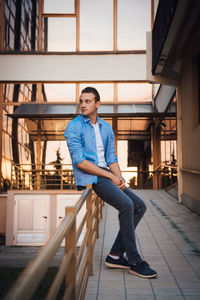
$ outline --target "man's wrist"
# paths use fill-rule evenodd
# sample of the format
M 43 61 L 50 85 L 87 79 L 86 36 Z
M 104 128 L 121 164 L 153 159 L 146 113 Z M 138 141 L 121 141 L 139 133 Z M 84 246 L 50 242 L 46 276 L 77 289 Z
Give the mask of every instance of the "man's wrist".
M 118 178 L 122 181 L 126 182 L 124 178 L 122 177 Z

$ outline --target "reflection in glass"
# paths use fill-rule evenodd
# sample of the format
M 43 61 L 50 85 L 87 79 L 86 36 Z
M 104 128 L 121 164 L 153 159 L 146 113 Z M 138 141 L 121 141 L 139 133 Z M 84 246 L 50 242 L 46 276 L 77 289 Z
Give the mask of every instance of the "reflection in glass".
M 11 177 L 11 161 L 4 158 L 2 158 L 2 175 L 4 178 L 5 179 L 10 179 Z
M 100 95 L 100 98 L 102 103 L 109 102 L 113 102 L 114 100 L 114 85 L 112 84 L 103 84 L 91 83 L 87 83 L 85 84 L 80 84 L 80 93 L 85 87 L 89 86 L 93 87 L 97 89 Z
M 46 160 L 46 164 L 48 164 L 54 161 L 56 161 L 56 152 L 59 148 L 60 155 L 63 160 L 62 159 L 62 164 L 71 164 L 71 160 L 70 156 L 66 142 L 67 141 L 48 141 L 47 144 Z
M 48 18 L 48 51 L 75 51 L 76 47 L 76 22 L 75 18 Z
M 150 31 L 150 22 L 151 0 L 118 0 L 118 25 L 117 23 L 118 33 L 117 45 L 118 50 L 141 50 L 146 49 L 146 31 Z
M 44 84 L 44 86 L 48 102 L 53 102 L 57 101 L 59 102 L 63 101 L 68 102 L 75 102 L 76 86 L 75 84 Z
M 113 0 L 92 0 L 94 1 L 88 0 L 81 0 L 80 3 L 80 50 L 85 51 L 113 50 Z
M 125 84 L 121 83 L 123 84 L 118 84 L 118 102 L 134 102 L 147 101 L 151 101 L 152 99 L 152 85 L 147 83 L 127 83 Z
M 61 0 L 57 1 L 53 0 L 44 0 L 44 13 L 74 13 L 74 0 Z

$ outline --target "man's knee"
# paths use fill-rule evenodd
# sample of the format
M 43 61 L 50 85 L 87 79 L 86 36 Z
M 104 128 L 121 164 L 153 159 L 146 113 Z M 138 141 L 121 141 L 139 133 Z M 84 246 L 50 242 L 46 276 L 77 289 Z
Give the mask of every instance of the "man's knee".
M 147 209 L 147 207 L 145 203 L 143 202 L 144 203 L 140 206 L 139 210 L 141 215 L 144 215 Z
M 123 210 L 132 212 L 134 209 L 134 205 L 132 201 L 128 199 L 127 199 L 123 202 L 122 209 Z

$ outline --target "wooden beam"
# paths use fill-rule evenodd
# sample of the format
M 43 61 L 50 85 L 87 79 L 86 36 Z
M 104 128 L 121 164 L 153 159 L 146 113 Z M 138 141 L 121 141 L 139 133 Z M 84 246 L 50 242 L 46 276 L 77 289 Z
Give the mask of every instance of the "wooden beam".
M 3 95 L 3 84 L 0 84 L 0 176 L 2 173 L 2 146 L 3 142 L 2 138 L 3 122 L 3 104 L 4 100 Z M 0 49 L 1 51 L 4 50 L 4 0 L 0 0 Z
M 53 17 L 60 18 L 73 18 L 77 16 L 76 14 L 72 13 L 42 13 L 42 17 L 45 18 L 49 18 Z
M 75 0 L 75 7 L 76 23 L 76 52 L 79 52 L 80 50 L 80 0 Z
M 154 22 L 154 0 L 151 0 L 151 30 L 153 30 Z
M 2 173 L 2 148 L 3 142 L 2 138 L 3 124 L 3 105 L 2 105 L 4 101 L 3 96 L 3 84 L 0 84 L 0 176 Z
M 160 166 L 161 162 L 161 144 L 160 129 L 160 125 L 159 127 L 155 127 L 154 124 L 151 128 L 151 138 L 152 146 L 151 150 L 152 150 L 153 170 L 155 170 Z M 161 188 L 161 177 L 159 171 L 160 171 L 159 168 L 155 174 L 154 173 L 153 180 L 153 189 L 157 189 Z
M 1 68 L 5 71 L 0 73 L 0 82 L 17 82 L 25 81 L 34 82 L 88 82 L 105 81 L 103 82 L 120 81 L 125 82 L 132 81 L 146 81 L 146 54 L 127 54 L 83 55 L 51 54 L 53 55 L 44 54 L 36 55 L 34 54 L 30 55 L 26 54 L 22 55 L 12 54 L 0 54 L 0 62 Z
M 113 49 L 115 53 L 117 50 L 117 0 L 113 0 Z
M 76 109 L 76 113 L 79 113 L 79 107 L 78 102 L 79 104 L 80 89 L 80 84 L 78 83 L 76 83 L 76 101 L 77 105 Z

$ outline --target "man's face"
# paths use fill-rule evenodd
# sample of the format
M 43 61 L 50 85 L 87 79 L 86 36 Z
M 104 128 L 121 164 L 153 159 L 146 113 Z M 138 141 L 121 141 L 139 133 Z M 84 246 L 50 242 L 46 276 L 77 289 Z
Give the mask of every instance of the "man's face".
M 92 93 L 82 93 L 79 100 L 80 104 L 80 108 L 81 112 L 82 115 L 87 116 L 89 117 L 93 115 L 95 116 L 100 105 L 100 101 L 96 102 L 95 101 L 95 95 Z

